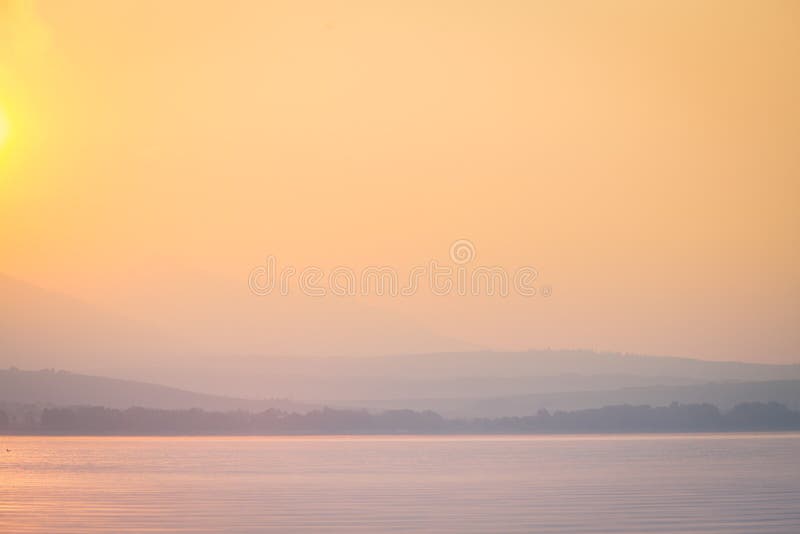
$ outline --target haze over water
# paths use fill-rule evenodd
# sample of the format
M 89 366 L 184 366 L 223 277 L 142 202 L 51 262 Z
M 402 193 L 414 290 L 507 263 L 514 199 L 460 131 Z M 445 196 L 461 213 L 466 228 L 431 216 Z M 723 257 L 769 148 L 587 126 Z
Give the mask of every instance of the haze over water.
M 696 435 L 425 437 L 334 437 L 204 438 L 4 437 L 4 447 L 12 449 L 0 459 L 0 531 L 10 533 L 49 532 L 343 532 L 654 532 L 797 533 L 800 529 L 800 465 L 796 460 L 800 447 L 800 434 L 710 434 Z
M 238 0 L 0 0 L 0 533 L 252 532 L 597 533 L 800 534 L 800 1 L 454 0 Z M 559 432 L 619 432 L 613 436 L 554 436 Z

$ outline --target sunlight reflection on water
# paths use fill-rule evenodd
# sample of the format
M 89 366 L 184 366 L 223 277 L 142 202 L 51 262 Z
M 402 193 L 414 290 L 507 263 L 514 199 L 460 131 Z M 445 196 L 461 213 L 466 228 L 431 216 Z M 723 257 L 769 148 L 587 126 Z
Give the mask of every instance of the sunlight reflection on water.
M 608 436 L 289 437 L 93 438 L 4 437 L 0 462 L 0 532 L 305 532 L 309 531 L 362 532 L 750 532 L 800 533 L 800 434 L 744 435 Z

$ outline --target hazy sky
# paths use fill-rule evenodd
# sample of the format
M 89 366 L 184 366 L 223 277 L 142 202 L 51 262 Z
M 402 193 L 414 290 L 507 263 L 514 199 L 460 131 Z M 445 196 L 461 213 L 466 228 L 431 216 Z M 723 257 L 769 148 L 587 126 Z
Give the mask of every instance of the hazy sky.
M 246 293 L 248 272 L 273 253 L 281 264 L 335 266 L 391 265 L 401 271 L 434 258 L 446 259 L 451 241 L 466 237 L 476 245 L 478 264 L 507 266 L 533 265 L 553 291 L 551 298 L 447 297 L 368 298 L 369 309 L 398 315 L 439 336 L 493 349 L 582 348 L 759 361 L 800 361 L 800 3 L 792 1 L 564 2 L 296 2 L 12 2 L 0 0 L 0 132 L 7 121 L 10 132 L 0 151 L 0 272 L 168 327 L 195 290 L 206 307 L 228 302 L 223 287 Z

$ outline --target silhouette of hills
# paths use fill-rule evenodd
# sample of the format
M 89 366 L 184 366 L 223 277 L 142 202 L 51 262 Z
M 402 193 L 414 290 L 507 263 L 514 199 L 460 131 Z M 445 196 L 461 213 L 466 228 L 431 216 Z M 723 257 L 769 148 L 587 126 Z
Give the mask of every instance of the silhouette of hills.
M 586 390 L 546 392 L 534 394 L 479 398 L 423 399 L 418 398 L 410 399 L 340 401 L 336 406 L 354 408 L 364 408 L 376 411 L 405 408 L 417 410 L 432 410 L 449 417 L 483 417 L 524 416 L 540 409 L 557 410 L 577 410 L 624 404 L 662 406 L 676 402 L 687 403 L 712 404 L 726 411 L 738 404 L 752 402 L 777 402 L 795 410 L 800 409 L 800 380 L 777 380 L 773 381 L 734 382 L 715 382 L 700 384 L 665 386 L 659 385 L 601 390 Z
M 418 328 L 399 319 L 357 309 L 347 304 L 318 303 L 313 311 L 294 301 L 255 300 L 242 286 L 220 287 L 217 279 L 187 288 L 158 287 L 158 291 L 174 291 L 160 300 L 157 295 L 142 295 L 142 310 L 155 308 L 154 301 L 172 307 L 158 315 L 175 319 L 167 324 L 136 320 L 111 313 L 87 303 L 0 274 L 0 367 L 60 368 L 91 375 L 108 376 L 169 385 L 181 389 L 231 397 L 284 397 L 322 403 L 380 400 L 491 398 L 662 386 L 689 386 L 711 382 L 787 380 L 800 380 L 800 365 L 777 365 L 593 352 L 584 350 L 535 350 L 519 352 L 466 351 L 423 353 L 424 347 L 445 347 L 459 344 L 421 334 Z M 339 356 L 285 355 L 295 341 L 312 338 L 327 350 L 340 350 Z M 404 354 L 384 355 L 387 350 Z
M 713 382 L 788 380 L 800 380 L 800 365 L 780 365 L 709 361 L 681 358 L 605 353 L 580 350 L 533 350 L 521 352 L 462 352 L 360 357 L 352 356 L 321 357 L 305 356 L 270 357 L 264 356 L 231 356 L 213 367 L 213 372 L 203 373 L 188 370 L 177 385 L 187 389 L 219 393 L 220 384 L 235 384 L 239 390 L 251 394 L 265 390 L 276 396 L 285 396 L 323 403 L 369 400 L 445 399 L 481 398 L 579 391 L 604 391 L 635 387 L 695 385 Z
M 313 406 L 284 399 L 274 399 L 254 400 L 202 394 L 155 384 L 78 374 L 52 370 L 27 371 L 13 369 L 0 370 L 0 402 L 22 404 L 63 406 L 80 405 L 99 405 L 111 408 L 143 407 L 165 409 L 184 409 L 199 408 L 207 410 L 243 410 L 256 411 L 270 409 L 278 409 L 296 412 L 305 412 Z

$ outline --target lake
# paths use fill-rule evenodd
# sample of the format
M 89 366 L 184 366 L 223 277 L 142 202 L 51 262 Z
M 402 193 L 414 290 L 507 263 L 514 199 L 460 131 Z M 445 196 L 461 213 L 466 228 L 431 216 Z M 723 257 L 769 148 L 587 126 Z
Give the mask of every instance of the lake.
M 526 436 L 196 437 L 0 437 L 0 533 L 138 532 L 326 532 L 569 533 L 631 532 L 700 533 L 800 533 L 800 434 L 729 434 L 723 435 Z

